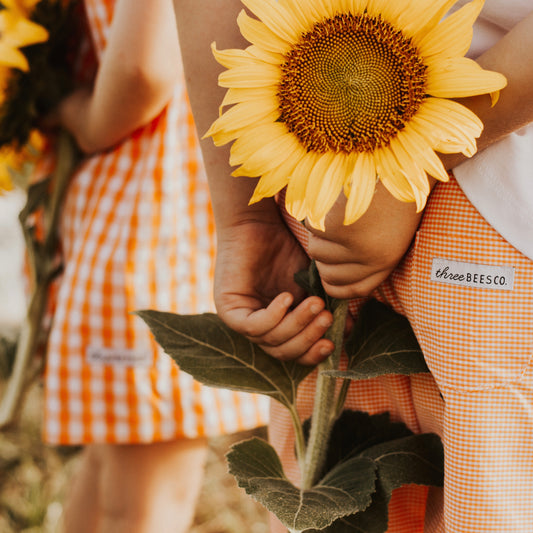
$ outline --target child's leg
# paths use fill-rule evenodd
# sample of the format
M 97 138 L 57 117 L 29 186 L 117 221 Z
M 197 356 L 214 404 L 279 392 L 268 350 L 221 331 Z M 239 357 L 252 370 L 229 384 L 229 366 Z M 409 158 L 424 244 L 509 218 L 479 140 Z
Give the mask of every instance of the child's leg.
M 198 439 L 136 445 L 89 445 L 85 451 L 79 475 L 75 480 L 65 508 L 64 525 L 65 533 L 186 533 L 194 516 L 196 500 L 203 480 L 207 443 L 205 439 Z

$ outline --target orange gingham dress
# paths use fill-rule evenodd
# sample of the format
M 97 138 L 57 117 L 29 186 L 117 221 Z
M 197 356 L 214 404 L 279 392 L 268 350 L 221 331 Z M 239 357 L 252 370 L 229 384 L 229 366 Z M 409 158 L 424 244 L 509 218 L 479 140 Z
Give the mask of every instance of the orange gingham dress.
M 533 263 L 506 242 L 481 216 L 463 194 L 454 178 L 448 183 L 438 185 L 431 195 L 413 246 L 403 262 L 375 295 L 409 318 L 422 348 L 432 375 L 390 376 L 351 384 L 347 407 L 375 413 L 389 410 L 394 420 L 403 421 L 413 432 L 436 432 L 441 436 L 445 450 L 445 490 L 412 486 L 395 490 L 390 506 L 389 533 L 532 533 L 533 526 Z M 289 476 L 296 480 L 298 475 L 294 457 L 290 421 L 281 407 L 273 405 L 269 437 L 282 456 Z M 298 398 L 301 416 L 310 416 L 315 381 L 312 376 L 301 385 Z M 305 245 L 306 236 L 301 225 L 289 220 L 292 229 Z M 463 269 L 462 283 L 451 275 L 459 268 Z M 352 301 L 350 309 L 354 314 L 360 302 Z M 448 265 L 447 278 L 441 273 Z
M 268 398 L 202 386 L 180 370 L 155 343 L 143 321 L 131 313 L 137 309 L 152 309 L 188 314 L 214 310 L 212 290 L 214 247 L 214 227 L 207 186 L 194 126 L 182 79 L 167 107 L 159 117 L 110 151 L 85 159 L 73 177 L 66 200 L 60 228 L 65 267 L 57 295 L 56 309 L 50 334 L 45 376 L 44 439 L 50 443 L 72 444 L 87 443 L 144 443 L 171 439 L 210 436 L 252 428 L 266 423 L 268 415 Z M 104 51 L 113 11 L 113 2 L 109 0 L 86 0 L 85 5 L 97 57 Z

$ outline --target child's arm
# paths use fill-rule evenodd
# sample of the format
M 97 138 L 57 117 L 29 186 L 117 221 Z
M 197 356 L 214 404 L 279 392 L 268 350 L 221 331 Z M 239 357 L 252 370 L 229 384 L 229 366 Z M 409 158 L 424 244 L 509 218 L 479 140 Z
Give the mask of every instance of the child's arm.
M 171 96 L 178 78 L 178 42 L 171 0 L 150 0 L 150 8 L 146 9 L 145 1 L 117 0 L 107 46 L 102 58 L 93 87 L 76 90 L 61 103 L 58 110 L 59 122 L 73 134 L 82 150 L 89 154 L 109 148 L 158 115 L 162 110 Z

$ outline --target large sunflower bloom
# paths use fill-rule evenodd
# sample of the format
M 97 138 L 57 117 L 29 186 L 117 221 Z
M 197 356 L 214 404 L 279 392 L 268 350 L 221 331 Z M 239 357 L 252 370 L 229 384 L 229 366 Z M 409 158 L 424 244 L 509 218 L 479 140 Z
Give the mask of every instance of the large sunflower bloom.
M 23 71 L 27 71 L 29 67 L 27 59 L 20 50 L 22 47 L 46 41 L 48 38 L 48 32 L 44 27 L 29 20 L 28 16 L 37 0 L 2 0 L 0 14 L 0 65 L 12 68 L 17 68 Z
M 257 18 L 250 17 L 243 9 L 237 20 L 241 33 L 251 44 L 247 49 L 219 50 L 213 45 L 214 56 L 227 70 L 220 75 L 218 84 L 228 89 L 220 110 L 228 106 L 207 132 L 218 146 L 232 141 L 230 164 L 237 167 L 233 176 L 261 177 L 250 203 L 275 195 L 286 186 L 286 206 L 290 214 L 299 220 L 307 218 L 312 226 L 323 229 L 325 217 L 342 190 L 347 198 L 344 224 L 353 223 L 365 212 L 371 202 L 377 178 L 399 200 L 416 203 L 418 211 L 424 207 L 429 190 L 428 174 L 444 182 L 449 178 L 436 152 L 473 155 L 483 126 L 479 118 L 465 107 L 450 99 L 497 92 L 507 84 L 502 74 L 484 70 L 475 62 L 464 57 L 471 43 L 473 25 L 485 0 L 474 0 L 449 16 L 442 18 L 457 0 L 271 0 L 240 0 Z

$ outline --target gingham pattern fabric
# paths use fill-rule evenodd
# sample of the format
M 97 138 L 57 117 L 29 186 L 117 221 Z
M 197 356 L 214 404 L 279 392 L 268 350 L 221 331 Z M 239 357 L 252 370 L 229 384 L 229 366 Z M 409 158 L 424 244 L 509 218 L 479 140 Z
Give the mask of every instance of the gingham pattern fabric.
M 192 119 L 182 81 L 177 87 L 170 103 L 160 116 L 112 150 L 85 160 L 73 178 L 65 203 L 61 231 L 65 268 L 58 292 L 56 310 L 50 335 L 45 382 L 44 440 L 51 443 L 71 444 L 100 442 L 117 443 L 147 442 L 186 437 L 210 436 L 265 425 L 268 415 L 268 398 L 203 387 L 181 371 L 155 343 L 143 321 L 131 313 L 137 309 L 152 309 L 188 314 L 213 310 L 212 291 L 214 247 L 214 226 L 207 187 Z M 104 51 L 113 11 L 113 1 L 88 0 L 86 7 L 97 55 Z
M 531 362 L 533 350 L 533 264 L 492 229 L 468 201 L 453 178 L 446 184 L 439 184 L 432 193 L 413 246 L 403 262 L 385 284 L 377 290 L 375 296 L 409 318 L 433 375 L 399 376 L 352 383 L 347 407 L 372 412 L 390 411 L 394 420 L 401 420 L 416 432 L 435 432 L 441 436 L 445 450 L 445 490 L 408 487 L 396 491 L 391 502 L 389 533 L 483 533 L 528 533 L 533 531 L 533 374 Z M 281 407 L 273 406 L 270 433 L 273 442 L 282 455 L 291 477 L 297 477 L 293 456 L 290 423 Z M 302 417 L 310 414 L 314 382 L 311 376 L 302 386 L 300 397 Z M 461 282 L 448 267 L 446 279 L 436 276 L 435 264 L 443 261 L 451 267 L 463 265 L 465 278 Z M 485 276 L 509 276 L 512 271 L 515 280 L 507 279 L 507 289 L 495 288 Z M 305 244 L 301 224 L 290 224 Z M 360 302 L 352 301 L 351 309 L 354 314 Z

